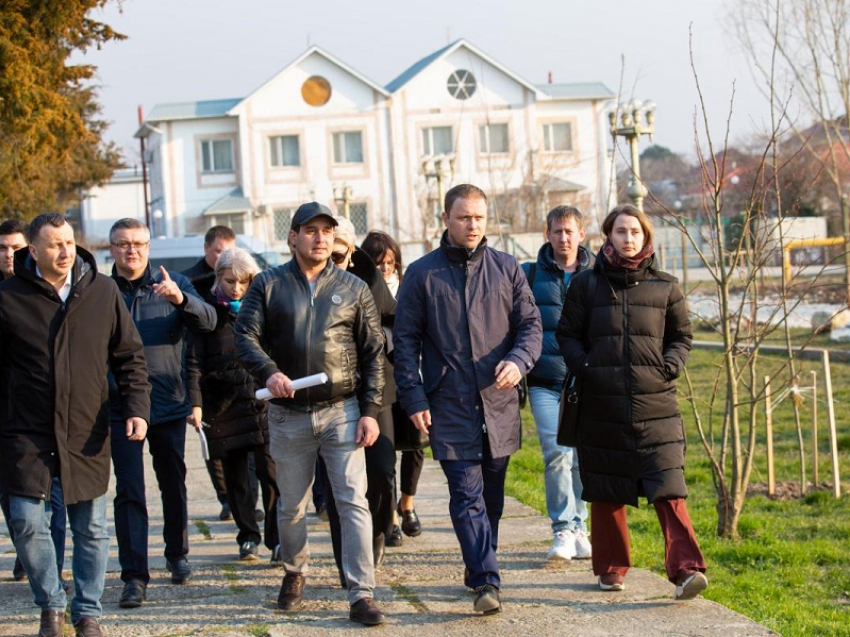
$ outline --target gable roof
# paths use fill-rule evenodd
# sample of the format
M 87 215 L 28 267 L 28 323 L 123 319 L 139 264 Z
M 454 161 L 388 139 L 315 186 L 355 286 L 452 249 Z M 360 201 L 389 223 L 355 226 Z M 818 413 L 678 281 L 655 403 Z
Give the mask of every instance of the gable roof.
M 585 82 L 580 83 L 539 84 L 535 86 L 541 93 L 553 99 L 576 100 L 612 99 L 617 96 L 603 84 L 598 82 Z
M 250 212 L 252 208 L 250 200 L 243 196 L 243 192 L 241 187 L 237 187 L 227 194 L 215 201 L 202 212 L 202 216 L 208 216 L 218 214 L 232 214 L 246 212 Z
M 539 90 L 535 86 L 516 74 L 470 43 L 466 39 L 461 38 L 419 60 L 387 84 L 385 88 L 391 93 L 395 93 L 434 62 L 447 56 L 463 46 L 508 76 L 518 83 L 524 86 L 536 94 Z
M 299 64 L 311 55 L 318 54 L 382 95 L 386 97 L 390 96 L 389 92 L 379 85 L 318 46 L 314 44 L 293 61 L 256 89 L 247 96 L 233 104 L 230 110 L 231 111 L 249 100 L 277 78 Z
M 228 115 L 228 111 L 240 102 L 243 98 L 233 98 L 229 99 L 223 99 L 176 103 L 157 104 L 145 119 L 149 122 L 223 117 Z

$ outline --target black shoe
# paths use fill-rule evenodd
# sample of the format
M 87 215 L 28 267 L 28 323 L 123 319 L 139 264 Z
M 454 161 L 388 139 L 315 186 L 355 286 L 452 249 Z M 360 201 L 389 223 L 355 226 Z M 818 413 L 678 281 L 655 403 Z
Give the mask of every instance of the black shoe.
M 125 583 L 119 602 L 119 607 L 124 608 L 139 608 L 146 599 L 146 584 L 138 580 L 131 580 Z
M 375 567 L 380 566 L 384 560 L 385 552 L 385 541 L 383 533 L 379 533 L 376 537 L 373 538 L 373 562 Z
M 258 547 L 255 542 L 247 541 L 240 546 L 239 555 L 240 560 L 245 561 L 258 561 Z
M 376 605 L 373 599 L 367 597 L 359 600 L 350 606 L 350 620 L 356 622 L 369 626 L 378 625 L 384 623 L 387 619 Z
M 12 574 L 14 581 L 21 581 L 27 576 L 20 560 L 17 556 L 13 568 Z
M 83 617 L 74 624 L 75 633 L 76 637 L 103 637 L 103 635 L 98 620 L 93 617 Z
M 265 519 L 265 512 L 261 509 L 255 509 L 255 520 L 258 522 L 263 522 Z
M 401 520 L 401 530 L 410 537 L 416 537 L 420 535 L 422 531 L 421 524 L 417 515 L 414 509 L 402 511 L 399 506 L 398 513 Z
M 303 574 L 299 573 L 285 573 L 279 593 L 277 604 L 282 611 L 293 612 L 299 610 L 302 604 L 303 598 L 303 590 L 305 583 L 305 578 Z
M 278 565 L 282 564 L 282 559 L 280 547 L 280 544 L 277 544 L 271 554 L 269 562 L 274 565 Z
M 392 547 L 398 547 L 403 545 L 403 539 L 402 532 L 400 526 L 396 524 L 397 525 L 393 525 L 392 532 L 385 534 L 385 546 Z
M 185 584 L 191 577 L 192 571 L 187 559 L 185 556 L 181 556 L 172 561 L 166 558 L 166 568 L 171 574 L 171 582 L 174 584 Z
M 499 593 L 499 589 L 490 584 L 486 584 L 476 589 L 476 597 L 474 603 L 474 611 L 487 615 L 500 612 L 501 608 Z
M 219 514 L 219 519 L 223 521 L 227 521 L 233 519 L 231 508 L 229 503 L 224 502 L 222 506 L 221 510 Z
M 63 633 L 63 627 L 65 619 L 65 612 L 63 611 L 46 609 L 41 612 L 40 623 L 40 628 L 38 633 L 38 637 L 62 637 Z

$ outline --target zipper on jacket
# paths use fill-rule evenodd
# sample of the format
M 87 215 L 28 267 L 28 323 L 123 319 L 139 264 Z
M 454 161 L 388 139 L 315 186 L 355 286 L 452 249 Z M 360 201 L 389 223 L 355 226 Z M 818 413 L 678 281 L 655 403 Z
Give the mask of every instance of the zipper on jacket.
M 626 376 L 625 380 L 625 384 L 628 394 L 628 413 L 629 427 L 632 423 L 632 419 L 631 380 L 630 340 L 629 327 L 627 288 L 623 288 L 622 292 L 623 298 L 623 323 L 624 341 L 625 359 L 624 372 Z

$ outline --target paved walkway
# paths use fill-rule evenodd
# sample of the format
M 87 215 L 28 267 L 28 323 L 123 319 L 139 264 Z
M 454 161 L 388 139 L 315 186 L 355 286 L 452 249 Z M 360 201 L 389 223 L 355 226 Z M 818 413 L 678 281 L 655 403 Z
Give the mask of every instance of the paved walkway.
M 625 593 L 601 593 L 586 560 L 551 566 L 545 559 L 550 533 L 548 520 L 513 499 L 508 500 L 500 532 L 503 613 L 483 618 L 472 613 L 472 595 L 462 586 L 462 562 L 448 515 L 446 484 L 438 464 L 427 461 L 420 484 L 416 507 L 425 529 L 419 538 L 406 538 L 402 547 L 388 549 L 384 564 L 378 571 L 376 596 L 389 621 L 371 632 L 396 636 L 456 635 L 497 637 L 501 635 L 676 635 L 737 637 L 774 634 L 767 629 L 722 606 L 702 598 L 681 604 L 672 600 L 673 588 L 665 579 L 639 568 L 630 571 Z M 124 610 L 116 606 L 122 587 L 115 543 L 110 552 L 102 622 L 108 636 L 188 635 L 276 637 L 282 635 L 338 635 L 368 630 L 349 621 L 345 591 L 339 587 L 326 524 L 311 515 L 310 538 L 313 555 L 302 612 L 290 617 L 276 610 L 276 600 L 282 572 L 268 564 L 268 552 L 262 547 L 261 562 L 240 563 L 234 523 L 218 521 L 218 508 L 192 429 L 187 438 L 188 487 L 190 514 L 190 560 L 195 574 L 187 586 L 172 585 L 164 568 L 161 509 L 157 487 L 149 466 L 147 491 L 151 515 L 150 543 L 152 575 L 147 601 L 140 609 Z M 14 552 L 3 527 L 0 546 L 0 636 L 35 635 L 38 627 L 38 610 L 33 604 L 28 584 L 10 579 Z

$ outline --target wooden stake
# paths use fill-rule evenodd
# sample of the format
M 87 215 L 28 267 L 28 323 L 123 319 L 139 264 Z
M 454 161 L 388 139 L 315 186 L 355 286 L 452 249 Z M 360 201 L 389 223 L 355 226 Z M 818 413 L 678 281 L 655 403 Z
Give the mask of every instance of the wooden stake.
M 774 455 L 773 442 L 773 424 L 770 377 L 766 375 L 764 380 L 765 386 L 765 403 L 766 425 L 765 432 L 766 436 L 767 456 L 768 490 L 768 495 L 775 495 Z
M 838 461 L 836 424 L 833 399 L 829 353 L 828 349 L 823 349 L 822 354 L 823 366 L 824 370 L 825 396 L 828 413 L 830 445 L 830 451 L 832 458 L 832 469 L 834 488 L 834 494 L 836 498 L 840 498 L 841 494 L 841 490 Z
M 818 460 L 818 419 L 817 388 L 817 371 L 811 371 L 812 381 L 812 426 L 813 482 L 816 488 L 819 483 Z

